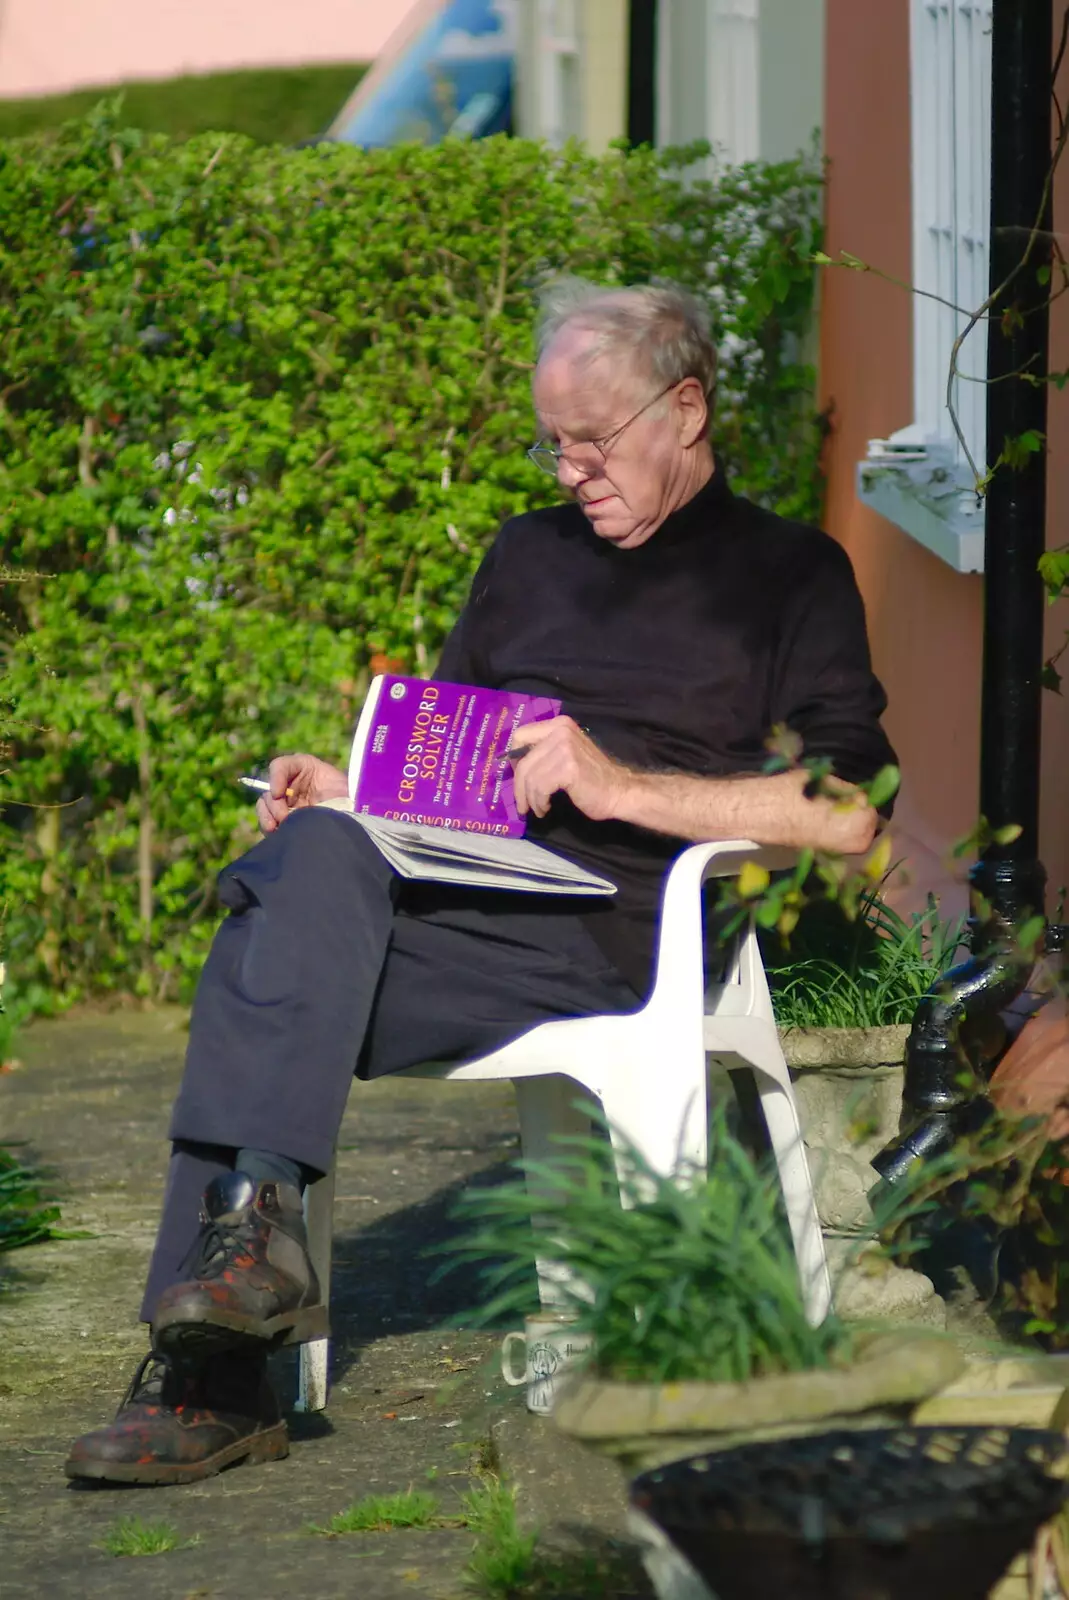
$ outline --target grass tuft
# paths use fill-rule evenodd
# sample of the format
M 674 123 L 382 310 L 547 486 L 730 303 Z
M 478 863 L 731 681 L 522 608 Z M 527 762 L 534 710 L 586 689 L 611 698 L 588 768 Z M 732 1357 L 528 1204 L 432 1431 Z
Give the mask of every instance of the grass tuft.
M 539 1549 L 539 1532 L 523 1533 L 518 1522 L 515 1490 L 494 1475 L 487 1475 L 463 1500 L 465 1523 L 477 1536 L 465 1573 L 466 1587 L 481 1600 L 602 1600 L 608 1593 L 622 1600 L 648 1593 L 637 1552 L 611 1540 L 597 1539 L 595 1548 L 562 1552 Z
M 477 1484 L 462 1498 L 458 1515 L 443 1515 L 436 1495 L 410 1488 L 402 1493 L 366 1496 L 322 1525 L 308 1524 L 305 1531 L 330 1538 L 400 1529 L 468 1529 L 475 1537 L 465 1572 L 465 1587 L 480 1600 L 601 1600 L 606 1593 L 630 1595 L 636 1574 L 635 1560 L 618 1549 L 576 1552 L 564 1556 L 538 1551 L 539 1533 L 525 1533 L 518 1524 L 515 1490 L 494 1472 L 479 1472 Z
M 50 1202 L 43 1191 L 39 1174 L 19 1161 L 9 1148 L 0 1146 L 0 1253 L 57 1237 L 55 1226 L 60 1217 L 59 1208 Z
M 462 1502 L 466 1524 L 476 1535 L 476 1541 L 466 1571 L 468 1587 L 489 1600 L 505 1600 L 529 1587 L 536 1576 L 535 1550 L 538 1534 L 525 1534 L 519 1528 L 516 1510 L 515 1490 L 495 1477 L 487 1477 L 463 1498 Z
M 325 1525 L 308 1524 L 305 1531 L 332 1538 L 357 1533 L 405 1529 L 460 1526 L 458 1519 L 442 1516 L 438 1496 L 426 1491 L 410 1489 L 396 1494 L 366 1496 L 335 1516 Z
M 965 935 L 965 918 L 941 919 L 933 896 L 924 912 L 904 918 L 874 894 L 863 897 L 856 920 L 849 924 L 837 908 L 810 907 L 792 938 L 789 952 L 766 950 L 766 966 L 777 1023 L 784 1027 L 880 1027 L 911 1022 L 919 999 L 950 967 Z
M 461 1196 L 456 1210 L 466 1230 L 450 1243 L 444 1272 L 469 1261 L 480 1270 L 486 1287 L 483 1301 L 467 1318 L 485 1324 L 504 1314 L 523 1316 L 534 1310 L 534 1268 L 552 1240 L 554 1261 L 567 1270 L 563 1292 L 577 1330 L 592 1334 L 599 1377 L 638 1382 L 740 1382 L 764 1375 L 832 1366 L 848 1345 L 848 1333 L 833 1315 L 814 1329 L 806 1316 L 792 1243 L 780 1209 L 779 1180 L 774 1170 L 757 1166 L 728 1131 L 720 1108 L 711 1120 L 708 1176 L 695 1171 L 669 1178 L 652 1171 L 635 1150 L 615 1152 L 606 1138 L 563 1137 L 554 1163 L 522 1162 L 526 1177 Z
M 105 1552 L 115 1557 L 125 1557 L 155 1555 L 189 1547 L 199 1542 L 197 1538 L 183 1541 L 175 1527 L 166 1521 L 147 1521 L 132 1516 L 119 1518 L 105 1534 L 102 1547 Z

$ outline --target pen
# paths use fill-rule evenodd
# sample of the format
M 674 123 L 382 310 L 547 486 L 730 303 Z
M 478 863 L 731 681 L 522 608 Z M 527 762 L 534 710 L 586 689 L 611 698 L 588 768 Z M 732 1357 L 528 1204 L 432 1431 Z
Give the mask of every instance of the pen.
M 510 762 L 515 763 L 523 759 L 534 747 L 528 744 L 517 744 L 507 748 L 504 754 Z M 581 726 L 580 731 L 589 738 L 593 739 L 589 729 L 585 726 Z

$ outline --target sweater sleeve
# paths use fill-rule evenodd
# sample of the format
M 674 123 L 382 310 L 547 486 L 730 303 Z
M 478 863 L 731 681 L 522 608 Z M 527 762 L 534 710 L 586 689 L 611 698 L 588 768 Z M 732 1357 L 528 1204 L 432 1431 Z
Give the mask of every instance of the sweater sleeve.
M 879 721 L 887 703 L 884 690 L 872 671 L 863 604 L 846 551 L 823 535 L 818 546 L 807 551 L 812 558 L 788 600 L 781 633 L 773 695 L 774 721 L 788 726 L 801 736 L 805 758 L 830 758 L 835 774 L 849 782 L 865 782 L 897 757 Z

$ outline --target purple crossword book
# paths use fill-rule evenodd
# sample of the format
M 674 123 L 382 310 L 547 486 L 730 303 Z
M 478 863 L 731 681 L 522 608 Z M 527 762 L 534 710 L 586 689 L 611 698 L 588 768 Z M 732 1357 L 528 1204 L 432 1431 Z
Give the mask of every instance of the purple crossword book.
M 355 813 L 470 832 L 515 837 L 525 832 L 525 820 L 516 809 L 512 768 L 505 754 L 520 724 L 546 720 L 560 713 L 560 701 L 545 697 L 394 675 L 374 678 L 355 735 L 349 771 L 349 786 Z

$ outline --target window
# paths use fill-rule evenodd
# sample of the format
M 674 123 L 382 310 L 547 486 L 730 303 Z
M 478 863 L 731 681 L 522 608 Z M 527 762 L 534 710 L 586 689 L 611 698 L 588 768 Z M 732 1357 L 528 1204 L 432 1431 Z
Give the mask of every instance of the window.
M 871 440 L 868 460 L 859 466 L 860 496 L 959 570 L 982 570 L 983 516 L 971 487 L 973 478 L 947 406 L 947 382 L 953 345 L 974 309 L 987 297 L 990 188 L 991 0 L 911 0 L 911 66 L 913 283 L 925 293 L 913 296 L 914 415 L 912 422 L 886 440 Z M 954 411 L 973 462 L 982 470 L 985 460 L 986 324 L 978 323 L 961 348 L 953 394 Z
M 760 126 L 759 37 L 759 0 L 662 0 L 657 13 L 657 142 L 660 147 L 707 139 L 722 160 L 732 164 L 758 158 Z
M 759 153 L 760 110 L 758 0 L 707 0 L 707 26 L 709 30 L 709 47 L 707 51 L 706 136 L 715 149 L 722 151 L 731 163 L 757 160 Z
M 539 123 L 542 135 L 551 145 L 558 146 L 581 133 L 581 99 L 580 0 L 538 0 L 539 12 L 540 112 Z
M 914 0 L 912 21 L 913 283 L 970 312 L 982 303 L 988 294 L 988 244 L 990 196 L 991 2 L 970 4 L 944 0 Z M 966 324 L 966 317 L 942 304 L 917 296 L 914 309 L 915 421 L 928 435 L 943 436 L 961 453 L 946 406 L 946 385 L 952 344 Z M 974 462 L 982 466 L 985 454 L 986 329 L 981 323 L 962 346 L 959 365 L 966 377 L 955 384 L 954 407 Z

